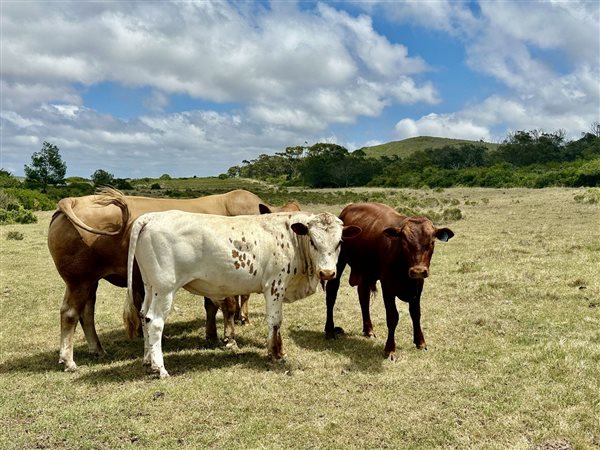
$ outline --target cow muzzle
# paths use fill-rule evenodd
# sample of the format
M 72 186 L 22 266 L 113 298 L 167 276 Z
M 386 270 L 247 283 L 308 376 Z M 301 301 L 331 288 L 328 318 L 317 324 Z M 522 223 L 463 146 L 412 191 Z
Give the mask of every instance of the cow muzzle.
M 334 279 L 336 274 L 335 270 L 320 270 L 319 272 L 319 276 L 321 281 L 328 281 Z
M 428 268 L 424 266 L 414 266 L 409 269 L 409 277 L 413 279 L 424 279 L 428 277 L 429 273 Z

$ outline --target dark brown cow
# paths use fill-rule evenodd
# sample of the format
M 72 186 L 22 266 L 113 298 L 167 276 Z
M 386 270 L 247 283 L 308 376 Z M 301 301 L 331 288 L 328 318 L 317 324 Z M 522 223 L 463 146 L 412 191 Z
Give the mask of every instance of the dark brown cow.
M 131 223 L 143 213 L 154 211 L 179 210 L 228 216 L 254 214 L 272 211 L 296 211 L 300 209 L 297 203 L 291 202 L 281 208 L 274 208 L 267 205 L 256 195 L 244 190 L 237 190 L 224 194 L 214 195 L 193 199 L 164 199 L 121 195 L 119 191 L 108 189 L 99 195 L 61 199 L 50 223 L 48 234 L 48 246 L 56 267 L 67 286 L 61 310 L 61 338 L 59 362 L 64 364 L 67 371 L 73 370 L 77 367 L 73 359 L 73 337 L 77 321 L 81 323 L 90 352 L 100 354 L 104 353 L 95 329 L 94 316 L 97 289 L 99 280 L 104 279 L 117 286 L 127 287 L 127 255 Z M 134 297 L 139 308 L 143 301 L 143 285 L 136 265 L 134 272 Z M 217 311 L 207 311 L 207 334 L 210 327 L 210 321 Z
M 417 348 L 425 349 L 426 345 L 420 324 L 420 299 L 425 279 L 429 274 L 429 267 L 434 248 L 435 238 L 446 242 L 455 235 L 449 228 L 436 228 L 431 221 L 424 217 L 404 217 L 387 205 L 378 203 L 359 203 L 348 205 L 341 213 L 340 217 L 346 226 L 353 225 L 362 228 L 362 233 L 354 239 L 343 242 L 337 266 L 337 278 L 328 282 L 326 288 L 327 315 L 325 329 L 326 337 L 334 338 L 336 334 L 344 333 L 342 329 L 334 327 L 333 310 L 342 273 L 347 264 L 351 269 L 349 284 L 357 287 L 362 314 L 364 335 L 370 337 L 374 336 L 370 315 L 370 295 L 376 291 L 376 280 L 380 280 L 386 315 L 388 334 L 384 352 L 385 357 L 393 361 L 396 357 L 395 331 L 399 318 L 395 301 L 396 297 L 408 303 L 413 326 L 414 342 Z

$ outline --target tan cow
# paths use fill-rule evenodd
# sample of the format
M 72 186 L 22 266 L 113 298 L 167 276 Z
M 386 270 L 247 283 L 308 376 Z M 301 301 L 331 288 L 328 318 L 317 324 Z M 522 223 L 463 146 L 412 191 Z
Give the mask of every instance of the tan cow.
M 227 216 L 257 214 L 261 212 L 296 211 L 300 209 L 296 202 L 291 202 L 280 208 L 270 207 L 254 194 L 244 190 L 237 190 L 224 194 L 214 195 L 193 199 L 170 199 L 127 196 L 113 189 L 105 189 L 97 195 L 66 198 L 59 201 L 57 210 L 52 217 L 48 233 L 48 246 L 56 267 L 67 286 L 61 310 L 61 336 L 59 363 L 64 364 L 66 372 L 77 368 L 73 358 L 73 337 L 77 322 L 81 323 L 91 353 L 104 354 L 95 328 L 94 315 L 97 289 L 99 280 L 104 279 L 119 287 L 127 287 L 127 256 L 131 223 L 143 213 L 154 211 L 178 210 L 222 215 Z M 143 301 L 143 285 L 136 265 L 133 278 L 134 301 L 140 308 Z M 209 311 L 207 316 L 214 315 L 217 311 Z M 211 318 L 207 317 L 207 332 Z

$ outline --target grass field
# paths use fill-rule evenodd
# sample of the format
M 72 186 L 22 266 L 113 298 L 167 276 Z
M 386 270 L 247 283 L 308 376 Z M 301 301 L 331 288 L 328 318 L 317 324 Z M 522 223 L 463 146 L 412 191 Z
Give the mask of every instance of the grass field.
M 283 339 L 289 356 L 282 365 L 270 365 L 266 359 L 264 300 L 255 294 L 250 301 L 251 326 L 237 328 L 238 352 L 205 348 L 202 299 L 180 291 L 165 328 L 163 348 L 170 379 L 156 380 L 146 375 L 142 367 L 143 341 L 126 339 L 120 319 L 126 291 L 102 282 L 98 294 L 96 323 L 107 354 L 104 358 L 89 357 L 80 327 L 76 332 L 75 358 L 80 370 L 64 374 L 58 362 L 59 313 L 64 287 L 45 246 L 50 213 L 40 213 L 39 224 L 0 227 L 0 449 L 44 448 L 87 449 L 142 448 L 252 448 L 549 449 L 600 449 L 600 205 L 574 201 L 583 190 L 565 189 L 525 190 L 450 189 L 422 194 L 461 208 L 463 219 L 445 224 L 457 234 L 449 243 L 438 243 L 422 299 L 422 324 L 429 351 L 415 350 L 407 307 L 400 303 L 401 319 L 396 334 L 400 360 L 394 364 L 382 359 L 386 332 L 384 309 L 379 293 L 372 305 L 376 339 L 362 338 L 360 312 L 355 292 L 343 280 L 336 309 L 336 324 L 345 328 L 347 335 L 331 342 L 323 337 L 325 310 L 323 292 L 284 307 Z M 339 212 L 343 206 L 303 205 L 307 210 Z M 22 232 L 23 240 L 7 240 L 10 231 Z M 397 208 L 395 193 L 385 194 Z

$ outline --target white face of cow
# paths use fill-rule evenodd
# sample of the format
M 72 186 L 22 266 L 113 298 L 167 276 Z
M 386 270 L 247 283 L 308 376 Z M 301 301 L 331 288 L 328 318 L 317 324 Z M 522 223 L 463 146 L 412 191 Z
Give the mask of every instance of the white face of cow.
M 293 224 L 292 228 L 296 234 L 304 236 L 308 239 L 308 256 L 314 265 L 315 273 L 322 281 L 326 281 L 335 278 L 336 272 L 336 266 L 340 250 L 343 230 L 343 224 L 341 220 L 334 215 L 329 213 L 323 213 L 317 215 L 309 220 L 306 224 L 298 223 Z

